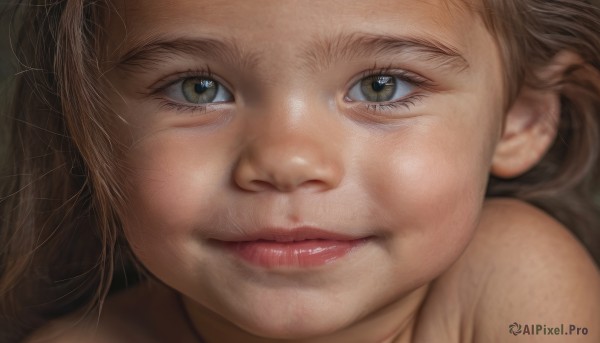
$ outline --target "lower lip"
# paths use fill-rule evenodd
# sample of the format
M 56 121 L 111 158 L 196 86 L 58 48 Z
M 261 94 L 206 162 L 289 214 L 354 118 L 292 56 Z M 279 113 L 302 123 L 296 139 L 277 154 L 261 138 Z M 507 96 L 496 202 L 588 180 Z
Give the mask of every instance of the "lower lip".
M 345 256 L 364 243 L 367 239 L 359 239 L 355 240 L 309 240 L 290 242 L 279 242 L 263 240 L 238 242 L 229 242 L 225 244 L 227 248 L 243 260 L 255 265 L 267 268 L 290 267 L 297 267 L 303 268 L 320 266 L 331 263 Z

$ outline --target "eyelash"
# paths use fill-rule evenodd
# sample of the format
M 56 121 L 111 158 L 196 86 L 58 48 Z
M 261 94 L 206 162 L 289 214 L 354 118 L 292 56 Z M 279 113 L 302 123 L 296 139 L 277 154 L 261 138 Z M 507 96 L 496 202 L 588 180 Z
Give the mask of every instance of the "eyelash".
M 168 111 L 174 111 L 178 113 L 189 113 L 196 114 L 200 115 L 209 113 L 207 105 L 186 105 L 176 102 L 171 101 L 161 98 L 160 97 L 161 102 L 159 106 L 162 109 Z
M 149 94 L 159 101 L 160 108 L 167 111 L 174 111 L 178 113 L 207 114 L 209 105 L 214 107 L 214 104 L 203 104 L 193 105 L 185 104 L 170 100 L 162 94 L 167 88 L 185 79 L 194 77 L 203 78 L 214 79 L 213 74 L 208 66 L 203 68 L 177 73 L 171 76 L 164 78 L 157 82 L 158 86 L 151 86 Z M 370 69 L 365 71 L 351 83 L 352 85 L 361 80 L 368 77 L 380 75 L 386 75 L 394 77 L 413 86 L 417 89 L 428 89 L 433 85 L 431 81 L 417 74 L 403 70 L 399 70 L 395 69 L 390 66 L 382 68 L 375 66 Z M 425 98 L 426 94 L 415 92 L 413 94 L 395 101 L 387 103 L 376 103 L 360 102 L 364 110 L 377 113 L 386 112 L 394 112 L 401 108 L 408 110 L 418 102 Z M 348 102 L 356 102 L 349 99 L 345 96 Z
M 357 78 L 353 80 L 352 85 L 361 80 L 368 77 L 382 75 L 386 75 L 398 78 L 401 81 L 406 82 L 417 89 L 426 90 L 434 86 L 433 82 L 417 74 L 404 70 L 394 69 L 392 66 L 380 67 L 375 66 L 370 69 L 365 71 Z M 360 103 L 364 110 L 377 113 L 386 112 L 394 112 L 401 108 L 408 110 L 418 102 L 422 100 L 426 97 L 426 94 L 414 92 L 411 94 L 398 100 L 386 103 L 372 103 L 362 102 Z M 348 102 L 356 102 L 354 101 L 346 98 Z
M 199 114 L 199 115 L 208 113 L 208 104 L 189 105 L 170 100 L 163 95 L 166 89 L 177 83 L 189 78 L 197 77 L 200 78 L 215 79 L 212 72 L 208 66 L 202 68 L 193 70 L 191 69 L 184 72 L 180 72 L 170 76 L 163 78 L 152 86 L 151 85 L 149 94 L 159 101 L 159 108 L 168 111 L 174 111 L 181 114 L 191 113 L 192 114 Z M 220 81 L 214 80 L 220 83 Z

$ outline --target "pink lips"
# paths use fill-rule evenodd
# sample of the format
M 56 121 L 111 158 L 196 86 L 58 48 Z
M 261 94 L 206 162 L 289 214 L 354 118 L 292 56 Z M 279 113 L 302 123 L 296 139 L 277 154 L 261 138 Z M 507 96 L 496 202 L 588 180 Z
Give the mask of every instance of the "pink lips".
M 290 267 L 315 267 L 330 263 L 344 256 L 365 242 L 368 238 L 361 238 L 351 237 L 313 228 L 299 228 L 292 230 L 280 230 L 276 229 L 264 230 L 256 234 L 239 240 L 229 241 L 223 241 L 225 248 L 241 259 L 255 265 L 267 268 Z

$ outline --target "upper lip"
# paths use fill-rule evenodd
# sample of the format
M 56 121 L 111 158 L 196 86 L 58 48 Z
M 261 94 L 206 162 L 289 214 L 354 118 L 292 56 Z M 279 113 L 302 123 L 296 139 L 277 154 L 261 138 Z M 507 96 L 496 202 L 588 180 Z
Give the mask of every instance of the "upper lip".
M 262 240 L 278 242 L 291 242 L 307 240 L 335 240 L 339 241 L 348 240 L 355 240 L 367 238 L 364 236 L 353 235 L 325 230 L 320 228 L 305 226 L 292 228 L 264 228 L 258 231 L 252 232 L 230 239 L 222 239 L 225 241 L 234 242 L 255 241 Z

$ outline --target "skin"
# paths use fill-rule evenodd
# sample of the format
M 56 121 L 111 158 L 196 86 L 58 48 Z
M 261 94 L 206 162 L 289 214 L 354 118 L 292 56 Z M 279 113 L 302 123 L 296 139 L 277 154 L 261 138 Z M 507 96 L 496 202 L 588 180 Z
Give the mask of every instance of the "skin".
M 123 219 L 126 238 L 138 259 L 157 280 L 153 286 L 143 285 L 109 302 L 100 330 L 115 341 L 124 340 L 122 332 L 133 332 L 138 341 L 167 341 L 179 333 L 181 341 L 195 341 L 174 295 L 179 293 L 194 327 L 209 342 L 414 342 L 502 341 L 508 338 L 506 326 L 513 321 L 577 320 L 591 327 L 600 320 L 590 311 L 580 314 L 576 304 L 600 301 L 592 296 L 599 285 L 598 272 L 578 243 L 556 221 L 527 205 L 509 200 L 483 201 L 490 169 L 514 164 L 513 153 L 496 154 L 503 141 L 502 74 L 498 48 L 476 14 L 442 1 L 381 0 L 371 1 L 169 1 L 142 1 L 115 2 L 119 15 L 110 18 L 107 50 L 112 67 L 107 75 L 113 86 L 114 109 L 127 121 L 118 134 L 130 148 L 126 156 L 129 210 Z M 315 268 L 257 268 L 212 245 L 211 239 L 223 239 L 265 227 L 291 228 L 306 225 L 371 239 L 336 262 Z M 510 299 L 523 306 L 503 307 L 502 292 L 513 285 L 511 270 L 521 262 L 510 257 L 526 250 L 531 258 L 555 250 L 559 244 L 566 260 L 561 266 L 575 281 L 559 287 L 559 292 L 570 292 L 573 286 L 588 297 L 574 299 L 567 312 L 560 300 L 543 312 L 527 290 L 543 285 L 549 294 L 556 294 L 542 271 L 522 290 L 517 287 Z M 329 58 L 317 57 L 315 44 L 343 33 L 382 34 L 438 40 L 457 51 L 465 62 L 460 69 L 415 49 L 379 55 L 372 51 Z M 367 102 L 348 99 L 350 88 L 375 65 L 390 68 L 382 74 L 405 71 L 429 80 L 423 85 L 406 85 L 410 90 L 396 101 L 416 96 L 409 104 L 375 111 Z M 132 47 L 159 35 L 168 39 L 209 37 L 224 42 L 236 41 L 237 50 L 247 59 L 175 53 L 138 63 L 118 64 Z M 167 85 L 208 65 L 212 77 L 230 90 L 233 100 L 198 108 L 181 101 L 180 88 Z M 541 243 L 532 238 L 543 226 L 552 228 Z M 571 317 L 554 317 L 547 313 L 570 313 Z M 523 238 L 522 244 L 509 244 L 515 236 Z M 544 153 L 545 146 L 535 152 L 537 160 Z M 591 276 L 582 281 L 576 278 L 583 273 Z
M 318 338 L 330 342 L 345 336 L 354 325 L 369 322 L 358 335 L 377 341 L 407 333 L 425 293 L 427 284 L 456 260 L 470 240 L 478 220 L 495 140 L 500 134 L 500 63 L 492 38 L 483 27 L 472 15 L 455 8 L 449 18 L 446 6 L 440 3 L 382 1 L 375 4 L 363 2 L 287 3 L 268 1 L 259 3 L 178 1 L 176 5 L 147 1 L 127 3 L 123 17 L 128 32 L 126 41 L 109 41 L 118 50 L 124 50 L 151 35 L 209 37 L 223 41 L 235 38 L 244 54 L 259 55 L 252 68 L 195 55 L 169 56 L 169 63 L 155 63 L 152 69 L 116 68 L 112 78 L 124 102 L 116 101 L 117 109 L 131 124 L 131 148 L 127 158 L 131 172 L 130 214 L 125 220 L 125 234 L 140 262 L 161 281 L 182 293 L 190 313 L 201 321 L 216 314 L 251 334 L 275 338 Z M 239 231 L 251 232 L 262 227 L 294 227 L 308 225 L 357 236 L 375 238 L 339 262 L 308 270 L 264 270 L 244 265 L 208 242 L 210 238 L 225 239 Z M 305 50 L 326 32 L 388 34 L 436 38 L 462 52 L 470 67 L 460 71 L 421 61 L 427 55 L 405 53 L 376 56 L 372 50 L 361 56 L 307 65 Z M 206 65 L 232 92 L 236 101 L 208 107 L 204 114 L 188 114 L 160 107 L 160 100 L 140 93 L 167 75 Z M 352 82 L 375 64 L 412 72 L 432 80 L 435 86 L 414 90 L 425 97 L 409 107 L 381 113 L 365 109 L 365 103 L 345 101 Z M 340 13 L 333 26 L 328 13 Z M 362 21 L 365 12 L 378 21 Z

